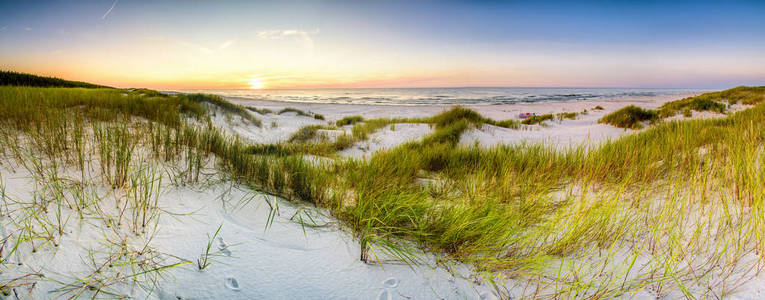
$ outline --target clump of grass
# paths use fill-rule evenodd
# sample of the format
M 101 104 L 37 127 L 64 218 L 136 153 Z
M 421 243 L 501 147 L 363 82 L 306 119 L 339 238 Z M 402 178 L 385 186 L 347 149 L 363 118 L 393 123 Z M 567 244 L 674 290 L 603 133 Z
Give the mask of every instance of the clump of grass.
M 208 241 L 204 253 L 201 254 L 199 259 L 197 259 L 197 266 L 200 271 L 205 269 L 212 264 L 211 260 L 214 256 L 219 255 L 219 251 L 213 251 L 213 244 L 219 234 L 222 227 L 222 223 L 211 237 L 208 233 Z
M 321 120 L 325 120 L 325 117 L 321 114 L 314 114 L 314 119 Z
M 697 101 L 694 99 L 707 100 L 731 104 L 736 104 L 740 103 L 746 105 L 753 105 L 765 102 L 765 86 L 748 87 L 744 86 L 734 88 L 717 92 L 712 92 L 693 97 L 690 100 L 682 99 L 688 101 Z
M 186 94 L 181 97 L 197 103 L 209 103 L 218 107 L 219 107 L 225 111 L 233 113 L 240 116 L 243 119 L 248 121 L 256 126 L 261 127 L 262 123 L 260 119 L 257 118 L 251 114 L 247 111 L 248 109 L 240 105 L 232 103 L 228 101 L 222 97 L 216 95 L 200 94 Z
M 295 144 L 283 143 L 279 143 L 277 144 L 260 144 L 252 145 L 248 147 L 246 152 L 249 153 L 259 155 L 268 155 L 285 156 L 292 155 L 300 153 L 304 149 L 300 146 Z
M 315 138 L 317 135 L 318 130 L 323 128 L 323 126 L 317 125 L 309 125 L 301 128 L 296 132 L 292 134 L 288 140 L 290 142 L 295 142 L 302 143 L 307 142 Z
M 724 113 L 727 107 L 723 103 L 704 97 L 691 97 L 683 99 L 669 102 L 662 105 L 658 110 L 658 114 L 662 117 L 671 117 L 681 112 L 686 116 L 691 110 L 696 111 L 711 111 L 719 113 Z
M 529 125 L 541 124 L 542 123 L 549 120 L 552 120 L 556 117 L 552 114 L 542 114 L 544 115 L 539 115 L 531 116 L 521 121 L 522 124 Z
M 337 121 L 336 121 L 335 125 L 339 127 L 347 125 L 351 125 L 364 121 L 364 118 L 361 116 L 355 115 L 357 116 L 347 116 Z
M 594 110 L 604 110 L 604 108 L 602 106 L 598 105 L 593 108 L 591 109 Z
M 249 107 L 245 107 L 249 110 L 258 113 L 262 115 L 268 114 L 272 114 L 273 112 L 273 110 L 266 108 L 259 108 L 251 106 L 247 106 Z
M 620 128 L 639 129 L 643 127 L 642 122 L 648 121 L 650 122 L 654 122 L 658 120 L 659 116 L 655 111 L 643 109 L 634 105 L 630 105 L 606 115 L 597 122 L 600 123 L 609 124 Z
M 286 107 L 278 112 L 279 115 L 289 112 L 293 112 L 300 116 L 305 116 L 309 117 L 312 115 L 302 110 L 292 107 Z
M 567 119 L 574 120 L 576 119 L 579 114 L 580 113 L 574 112 L 563 112 L 556 114 L 556 118 L 559 120 Z M 585 111 L 582 113 L 586 113 L 586 109 Z
M 451 109 L 429 118 L 418 121 L 428 123 L 435 123 L 437 128 L 444 127 L 463 120 L 475 125 L 479 127 L 483 124 L 488 124 L 500 127 L 515 129 L 519 128 L 519 124 L 517 121 L 510 119 L 499 121 L 484 117 L 475 111 L 471 109 L 460 106 L 456 106 Z
M 132 89 L 127 89 L 130 93 L 149 97 L 169 97 L 169 95 L 163 93 L 158 91 L 142 88 L 130 88 Z
M 456 121 L 439 128 L 433 133 L 425 137 L 422 142 L 425 145 L 446 143 L 452 146 L 456 145 L 459 141 L 462 133 L 467 129 L 470 124 L 468 120 L 463 119 L 463 120 Z

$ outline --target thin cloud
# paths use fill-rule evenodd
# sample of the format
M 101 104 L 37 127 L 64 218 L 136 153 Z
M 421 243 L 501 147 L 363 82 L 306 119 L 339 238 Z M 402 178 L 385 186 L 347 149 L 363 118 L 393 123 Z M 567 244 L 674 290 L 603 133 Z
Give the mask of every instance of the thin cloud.
M 227 48 L 234 44 L 236 42 L 233 40 L 230 40 L 226 41 L 222 44 L 219 46 L 219 50 L 222 50 Z
M 307 48 L 312 50 L 314 46 L 314 42 L 311 36 L 320 33 L 318 28 L 312 31 L 305 31 L 292 29 L 284 30 L 265 30 L 257 32 L 257 36 L 262 39 L 279 40 L 283 39 L 292 38 L 297 40 L 301 42 Z
M 0 31 L 3 31 L 9 26 L 5 25 L 7 26 L 0 27 Z
M 215 54 L 224 49 L 228 48 L 237 42 L 234 40 L 227 40 L 219 45 L 218 47 L 210 47 L 198 44 L 182 41 L 177 41 L 176 43 L 184 47 L 195 49 L 205 54 Z
M 257 32 L 257 37 L 265 39 L 283 39 L 289 37 L 297 37 L 310 40 L 310 35 L 317 34 L 319 33 L 319 29 L 314 29 L 316 30 L 310 32 L 306 31 L 290 29 L 288 30 L 265 30 Z
M 313 40 L 311 37 L 311 35 L 319 34 L 319 29 L 317 28 L 312 31 L 307 31 L 292 29 L 286 29 L 266 30 L 258 31 L 257 36 L 262 39 L 272 40 L 293 39 L 299 42 L 303 47 L 307 49 L 313 53 Z
M 101 19 L 103 20 L 109 16 L 109 15 L 112 11 L 116 5 L 118 1 L 119 0 L 115 0 L 111 6 L 102 17 Z

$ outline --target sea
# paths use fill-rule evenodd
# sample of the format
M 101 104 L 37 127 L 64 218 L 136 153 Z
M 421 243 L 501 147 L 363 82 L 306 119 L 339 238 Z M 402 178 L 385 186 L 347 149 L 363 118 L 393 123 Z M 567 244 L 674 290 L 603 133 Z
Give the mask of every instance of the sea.
M 219 95 L 225 97 L 233 97 L 257 100 L 292 102 L 389 105 L 444 105 L 507 104 L 552 101 L 569 101 L 633 97 L 675 95 L 703 92 L 697 89 L 657 88 L 569 88 L 503 87 L 462 87 L 460 88 L 363 88 L 341 89 L 207 89 L 179 90 L 184 93 L 206 93 Z

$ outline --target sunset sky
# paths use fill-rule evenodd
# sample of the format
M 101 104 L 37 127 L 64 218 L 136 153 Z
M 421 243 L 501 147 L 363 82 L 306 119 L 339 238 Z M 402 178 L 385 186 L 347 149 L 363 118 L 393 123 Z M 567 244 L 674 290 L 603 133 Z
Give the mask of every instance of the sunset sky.
M 559 2 L 518 1 L 514 2 L 486 1 L 463 2 L 389 1 L 374 3 L 368 1 L 154 1 L 105 0 L 99 1 L 3 1 L 0 5 L 0 68 L 122 87 L 146 87 L 159 89 L 214 88 L 410 87 L 469 86 L 686 87 L 722 88 L 740 85 L 765 84 L 765 1 L 716 3 L 647 1 Z

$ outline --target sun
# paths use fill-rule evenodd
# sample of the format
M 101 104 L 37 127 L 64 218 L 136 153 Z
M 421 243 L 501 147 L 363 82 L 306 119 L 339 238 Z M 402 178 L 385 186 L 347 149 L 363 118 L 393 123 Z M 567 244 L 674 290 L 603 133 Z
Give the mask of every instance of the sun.
M 249 84 L 251 89 L 261 89 L 265 87 L 265 84 L 261 78 L 255 77 L 253 77 L 248 80 L 248 84 Z

